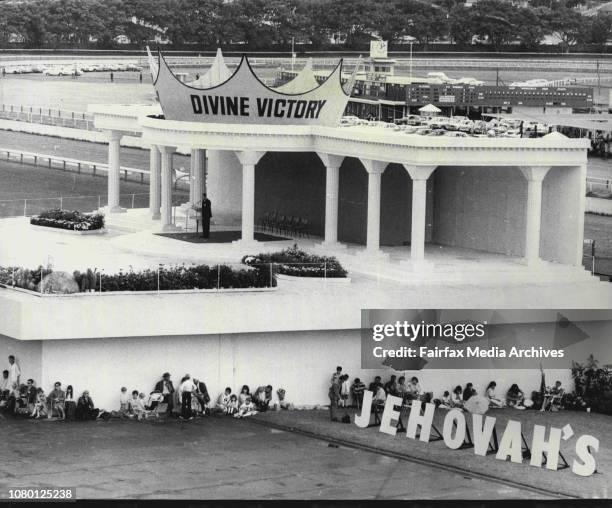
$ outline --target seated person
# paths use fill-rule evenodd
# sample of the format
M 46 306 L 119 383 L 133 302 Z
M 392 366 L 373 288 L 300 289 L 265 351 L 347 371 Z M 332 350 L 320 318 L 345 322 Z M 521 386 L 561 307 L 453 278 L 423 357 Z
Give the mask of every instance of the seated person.
M 452 407 L 457 407 L 461 408 L 463 407 L 464 401 L 462 397 L 463 391 L 462 387 L 458 384 L 453 391 L 453 392 L 451 396 Z
M 61 388 L 61 384 L 59 381 L 54 383 L 54 390 L 49 394 L 48 398 L 49 406 L 49 410 L 48 417 L 51 418 L 53 417 L 54 413 L 57 413 L 58 418 L 62 420 L 65 419 L 64 403 L 65 401 L 65 392 Z
M 473 388 L 473 384 L 469 382 L 466 385 L 465 389 L 463 391 L 463 402 L 467 401 L 473 396 L 477 394 L 476 390 Z
M 286 399 L 286 392 L 283 388 L 279 388 L 277 391 L 278 400 L 273 407 L 277 410 L 291 410 L 293 409 L 293 405 L 289 402 Z
M 513 407 L 516 409 L 521 409 L 521 410 L 525 409 L 524 402 L 524 398 L 525 400 L 524 394 L 520 389 L 517 384 L 512 384 L 507 393 L 506 402 L 508 407 Z
M 27 382 L 27 394 L 28 404 L 32 409 L 35 404 L 36 404 L 38 392 L 37 391 L 36 385 L 33 379 L 28 379 Z
M 231 391 L 232 391 L 230 387 L 226 387 L 223 393 L 218 396 L 217 402 L 215 407 L 218 412 L 226 413 L 231 397 Z
M 369 384 L 368 390 L 374 392 L 372 393 L 376 394 L 378 385 L 379 386 L 383 386 L 380 376 L 376 376 L 373 382 Z
M 134 389 L 131 393 L 131 397 L 128 402 L 128 416 L 130 417 L 134 417 L 137 415 L 138 405 L 139 391 Z
M 256 407 L 251 398 L 251 396 L 247 396 L 244 403 L 240 405 L 238 412 L 234 414 L 234 418 L 241 418 L 257 414 Z
M 258 387 L 252 398 L 252 400 L 258 412 L 266 412 L 272 399 L 272 386 L 270 385 Z
M 206 409 L 210 401 L 211 400 L 205 383 L 197 378 L 194 378 L 193 381 L 195 388 L 192 394 L 194 399 L 198 402 L 199 410 L 198 408 L 197 412 L 203 415 L 206 413 Z
M 400 376 L 397 382 L 396 387 L 395 389 L 396 393 L 395 395 L 402 398 L 403 399 L 405 399 L 408 392 L 408 386 L 406 385 L 405 378 L 404 376 Z
M 387 383 L 385 383 L 383 387 L 388 395 L 396 395 L 397 391 L 397 387 L 396 376 L 391 374 L 390 379 Z
M 228 415 L 234 415 L 238 413 L 239 409 L 239 404 L 237 396 L 235 394 L 231 394 L 230 397 L 229 401 L 225 410 L 225 414 Z
M 12 387 L 9 384 L 9 370 L 4 370 L 2 374 L 2 378 L 0 380 L 0 407 L 6 406 L 9 396 Z
M 379 408 L 384 405 L 387 397 L 387 395 L 382 385 L 377 385 L 375 393 L 374 391 L 373 402 L 373 407 L 375 408 Z
M 557 380 L 552 388 L 547 388 L 546 393 L 545 391 L 544 399 L 541 410 L 542 411 L 549 409 L 552 411 L 558 411 L 561 406 L 561 402 L 564 392 L 561 381 Z
M 75 415 L 77 420 L 94 420 L 98 417 L 100 410 L 95 407 L 93 401 L 90 396 L 88 390 L 85 390 L 79 398 L 77 402 L 76 413 Z
M 134 413 L 137 419 L 140 420 L 145 419 L 150 414 L 150 410 L 146 404 L 146 396 L 144 392 L 140 392 L 138 396 L 133 407 Z
M 353 383 L 351 387 L 351 391 L 353 399 L 356 402 L 358 407 L 362 407 L 361 406 L 363 402 L 363 397 L 365 389 L 365 385 L 359 378 L 355 378 Z
M 243 385 L 240 393 L 238 396 L 238 400 L 240 406 L 246 402 L 246 398 L 251 396 L 250 390 L 248 386 L 249 385 Z
M 37 394 L 36 401 L 34 404 L 34 407 L 30 416 L 37 419 L 47 416 L 47 398 L 45 394 L 43 389 L 39 387 L 36 391 Z
M 447 389 L 447 391 L 444 391 L 442 398 L 440 399 L 440 403 L 439 407 L 443 408 L 444 409 L 452 409 L 453 405 L 450 393 Z
M 496 397 L 495 389 L 496 389 L 496 381 L 491 381 L 487 387 L 485 394 L 486 397 L 489 401 L 489 407 L 494 408 L 500 408 L 505 406 L 504 402 L 500 399 Z

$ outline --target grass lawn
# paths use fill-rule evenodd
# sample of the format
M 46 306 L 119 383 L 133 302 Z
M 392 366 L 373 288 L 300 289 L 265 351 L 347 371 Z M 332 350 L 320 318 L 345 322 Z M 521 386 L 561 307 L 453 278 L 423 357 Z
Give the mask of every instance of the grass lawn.
M 612 460 L 609 450 L 612 443 L 612 417 L 593 413 L 566 411 L 557 412 L 519 411 L 512 409 L 490 410 L 486 415 L 496 417 L 496 427 L 500 440 L 507 421 L 511 419 L 520 421 L 524 435 L 530 447 L 534 424 L 560 428 L 569 423 L 574 431 L 574 437 L 561 443 L 561 450 L 571 467 L 575 454 L 574 450 L 576 438 L 583 434 L 591 434 L 600 440 L 599 452 L 595 455 L 599 472 L 589 477 L 578 476 L 569 469 L 553 471 L 530 466 L 526 460 L 521 464 L 500 461 L 490 454 L 484 457 L 475 455 L 473 449 L 454 450 L 447 448 L 442 440 L 428 443 L 406 438 L 405 434 L 398 433 L 395 437 L 380 432 L 378 427 L 362 429 L 353 424 L 332 423 L 329 419 L 329 412 L 324 410 L 268 412 L 257 415 L 256 419 L 274 424 L 304 430 L 328 438 L 335 438 L 403 454 L 407 456 L 453 466 L 574 497 L 595 498 L 610 497 L 609 488 L 611 484 Z M 434 423 L 442 433 L 446 410 L 436 410 Z M 468 426 L 471 429 L 471 419 L 467 418 Z M 348 410 L 351 415 L 356 411 Z

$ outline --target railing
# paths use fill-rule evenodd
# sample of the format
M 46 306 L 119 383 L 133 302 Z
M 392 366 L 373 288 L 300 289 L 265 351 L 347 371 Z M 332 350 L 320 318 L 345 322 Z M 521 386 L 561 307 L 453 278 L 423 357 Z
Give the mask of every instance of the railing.
M 53 169 L 59 169 L 67 171 L 75 171 L 80 174 L 84 172 L 89 173 L 95 176 L 102 172 L 108 173 L 108 164 L 103 162 L 89 161 L 82 160 L 53 155 L 29 152 L 16 149 L 0 148 L 0 158 L 3 160 L 38 166 L 43 166 Z M 145 182 L 144 176 L 149 174 L 149 170 L 122 166 L 119 171 L 123 174 L 124 180 L 128 180 L 130 174 L 140 175 L 134 181 Z
M 88 130 L 95 130 L 93 115 L 86 113 L 43 107 L 31 107 L 20 105 L 1 104 L 0 118 L 11 120 L 73 128 Z
M 108 195 L 92 195 L 90 196 L 65 196 L 49 198 L 30 198 L 11 200 L 0 200 L 0 218 L 19 217 L 29 217 L 50 209 L 54 209 L 77 210 L 87 212 L 94 211 L 108 205 Z M 124 208 L 147 208 L 149 205 L 149 193 L 120 194 L 120 200 L 119 205 Z
M 587 192 L 592 192 L 595 190 L 612 190 L 612 179 L 608 179 L 595 177 L 587 177 Z

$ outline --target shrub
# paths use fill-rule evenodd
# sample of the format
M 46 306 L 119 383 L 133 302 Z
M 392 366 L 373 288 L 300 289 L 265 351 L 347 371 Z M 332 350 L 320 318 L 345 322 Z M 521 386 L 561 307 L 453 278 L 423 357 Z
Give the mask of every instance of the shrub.
M 578 409 L 589 407 L 594 411 L 606 414 L 612 414 L 612 374 L 611 370 L 599 368 L 599 363 L 592 354 L 587 359 L 586 364 L 581 364 L 577 362 L 572 362 L 572 375 L 575 385 L 575 392 L 568 397 L 569 407 Z
M 264 272 L 253 268 L 235 269 L 227 265 L 213 266 L 205 265 L 166 267 L 159 271 L 159 290 L 178 290 L 227 288 L 262 288 L 271 286 L 270 277 Z M 104 292 L 125 291 L 158 291 L 158 270 L 146 269 L 144 270 L 122 272 L 102 276 L 102 290 Z M 40 267 L 36 270 L 6 268 L 0 267 L 0 284 L 18 287 L 35 291 L 40 290 L 41 270 L 44 279 L 53 271 Z M 61 271 L 66 286 L 73 282 L 80 292 L 100 291 L 100 277 L 97 271 L 89 269 L 83 272 L 76 271 L 70 276 Z
M 256 268 L 261 272 L 265 272 L 269 278 L 270 264 L 273 263 L 273 273 L 279 273 L 299 277 L 313 277 L 346 278 L 347 272 L 335 257 L 315 255 L 305 252 L 295 245 L 278 252 L 272 253 L 261 253 L 255 256 L 251 255 L 247 255 L 242 258 L 242 263 L 252 267 Z
M 33 216 L 30 220 L 30 224 L 62 229 L 81 231 L 88 231 L 102 229 L 105 223 L 103 215 L 98 213 L 90 214 L 86 214 L 76 211 L 69 211 L 57 209 L 52 209 L 41 213 L 37 216 Z

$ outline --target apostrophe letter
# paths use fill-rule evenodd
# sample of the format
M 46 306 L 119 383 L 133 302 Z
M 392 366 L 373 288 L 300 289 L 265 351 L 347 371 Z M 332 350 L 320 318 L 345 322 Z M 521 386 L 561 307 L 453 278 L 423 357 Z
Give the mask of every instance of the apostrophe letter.
M 200 98 L 198 95 L 190 95 L 191 102 L 194 114 L 202 114 L 202 106 Z
M 389 395 L 386 399 L 385 406 L 382 416 L 379 430 L 392 436 L 396 436 L 397 429 L 396 425 L 391 425 L 392 420 L 396 422 L 400 417 L 400 412 L 394 408 L 397 406 L 401 406 L 403 398 Z
M 582 463 L 578 462 L 578 460 L 574 459 L 572 467 L 572 471 L 576 474 L 582 476 L 591 476 L 596 470 L 596 461 L 591 451 L 598 452 L 599 448 L 599 440 L 593 436 L 587 435 L 581 435 L 576 442 L 576 454 Z
M 369 425 L 371 417 L 371 410 L 373 398 L 373 392 L 365 389 L 362 404 L 362 410 L 360 415 L 355 415 L 354 423 L 359 427 L 363 428 L 367 428 Z

